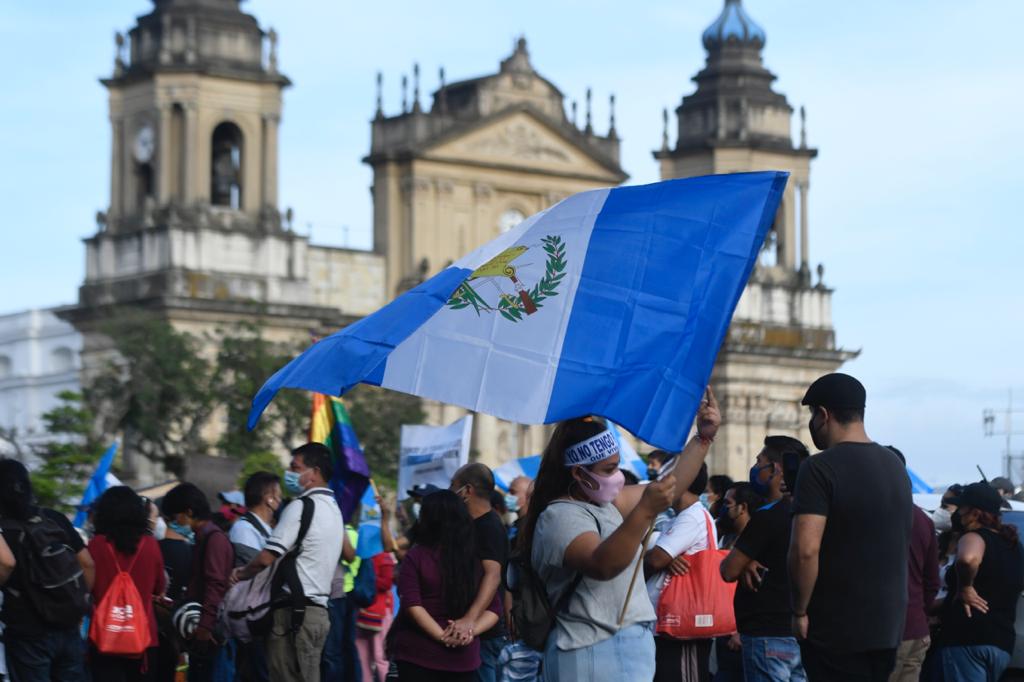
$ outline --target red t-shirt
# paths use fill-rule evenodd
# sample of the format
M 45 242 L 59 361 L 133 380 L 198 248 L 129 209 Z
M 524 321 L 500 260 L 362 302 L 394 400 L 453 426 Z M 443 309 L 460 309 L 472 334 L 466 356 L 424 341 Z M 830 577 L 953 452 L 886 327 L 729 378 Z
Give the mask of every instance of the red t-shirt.
M 146 613 L 150 624 L 151 638 L 151 646 L 156 646 L 158 641 L 157 624 L 154 611 L 152 597 L 163 595 L 166 590 L 166 579 L 161 551 L 157 542 L 153 536 L 146 534 L 140 540 L 136 553 L 137 558 L 132 566 L 133 556 L 125 555 L 119 552 L 104 535 L 96 535 L 87 546 L 95 565 L 95 580 L 92 592 L 94 604 L 98 604 L 117 575 L 120 569 L 127 569 L 131 566 L 130 574 L 140 595 L 146 606 Z

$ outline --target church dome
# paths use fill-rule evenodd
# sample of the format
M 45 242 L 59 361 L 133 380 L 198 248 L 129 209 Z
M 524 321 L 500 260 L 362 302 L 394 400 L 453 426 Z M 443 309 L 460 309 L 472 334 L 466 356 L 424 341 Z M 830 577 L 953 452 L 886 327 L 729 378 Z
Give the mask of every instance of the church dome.
M 707 50 L 719 49 L 727 44 L 734 43 L 744 46 L 763 47 L 766 41 L 766 35 L 763 29 L 753 21 L 743 8 L 741 0 L 726 0 L 722 13 L 703 33 L 703 44 Z

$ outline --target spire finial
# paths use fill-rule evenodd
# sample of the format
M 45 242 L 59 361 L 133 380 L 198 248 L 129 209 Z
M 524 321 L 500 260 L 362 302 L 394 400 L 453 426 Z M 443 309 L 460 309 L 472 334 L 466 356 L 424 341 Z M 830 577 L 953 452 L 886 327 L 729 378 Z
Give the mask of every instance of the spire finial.
M 592 89 L 588 87 L 586 91 L 585 125 L 585 133 L 590 134 L 593 132 L 592 121 Z
M 403 74 L 401 80 L 402 102 L 402 112 L 403 114 L 407 113 L 408 109 L 408 79 L 407 75 Z
M 572 100 L 571 105 L 571 120 L 573 127 L 578 129 L 578 118 L 577 114 L 578 108 L 578 104 L 576 100 Z
M 420 102 L 420 71 L 418 62 L 413 64 L 413 103 L 412 107 L 414 113 L 418 113 L 421 111 Z
M 662 151 L 668 151 L 669 147 L 669 117 L 668 108 L 664 106 L 662 114 L 663 123 L 662 144 Z
M 439 78 L 440 84 L 438 94 L 438 102 L 440 113 L 443 115 L 447 113 L 447 105 L 445 75 L 445 70 L 442 65 L 439 69 Z
M 268 69 L 271 73 L 276 73 L 278 67 L 277 48 L 278 36 L 276 31 L 272 27 L 268 30 L 267 34 L 269 46 Z
M 801 105 L 800 110 L 801 127 L 800 138 L 800 149 L 806 149 L 807 147 L 806 112 L 805 106 Z
M 125 68 L 125 63 L 123 57 L 125 42 L 124 34 L 119 31 L 115 33 L 115 50 L 114 73 L 115 77 L 120 76 L 123 72 Z
M 383 118 L 383 96 L 382 92 L 383 80 L 382 72 L 378 71 L 376 75 L 376 110 L 375 114 L 376 118 Z
M 616 137 L 616 130 L 615 107 L 616 98 L 614 94 L 610 94 L 609 99 L 610 112 L 609 137 L 614 138 Z

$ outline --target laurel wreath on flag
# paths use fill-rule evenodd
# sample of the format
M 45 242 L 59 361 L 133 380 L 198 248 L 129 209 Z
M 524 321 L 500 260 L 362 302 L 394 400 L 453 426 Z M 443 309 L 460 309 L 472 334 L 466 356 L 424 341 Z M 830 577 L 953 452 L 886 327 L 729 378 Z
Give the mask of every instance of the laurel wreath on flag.
M 550 235 L 541 240 L 544 250 L 548 257 L 545 266 L 545 274 L 533 287 L 528 294 L 538 309 L 544 300 L 558 294 L 557 290 L 565 274 L 566 265 L 564 244 L 560 236 Z M 496 309 L 489 305 L 467 281 L 459 286 L 447 302 L 447 307 L 457 310 L 472 306 L 478 315 L 483 311 L 491 312 Z M 521 321 L 525 312 L 524 305 L 520 297 L 504 294 L 500 297 L 496 310 L 504 317 L 513 322 Z

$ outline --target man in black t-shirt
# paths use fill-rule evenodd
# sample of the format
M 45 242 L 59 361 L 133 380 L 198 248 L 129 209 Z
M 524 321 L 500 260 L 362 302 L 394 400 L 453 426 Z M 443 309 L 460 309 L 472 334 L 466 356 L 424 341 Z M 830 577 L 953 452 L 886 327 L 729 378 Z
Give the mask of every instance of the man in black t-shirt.
M 853 377 L 839 373 L 823 376 L 810 386 L 802 402 L 811 410 L 809 429 L 815 445 L 824 451 L 808 459 L 800 469 L 794 494 L 792 537 L 788 559 L 790 574 L 793 629 L 800 641 L 804 664 L 810 680 L 836 682 L 844 680 L 887 680 L 895 661 L 896 650 L 902 638 L 907 602 L 907 563 L 912 521 L 911 486 L 903 464 L 892 451 L 872 441 L 865 432 L 863 419 L 866 399 L 864 387 Z
M 741 532 L 732 550 L 720 566 L 723 578 L 728 582 L 739 581 L 734 600 L 734 610 L 742 646 L 744 676 L 748 679 L 803 680 L 805 675 L 801 660 L 799 644 L 792 634 L 787 559 L 791 530 L 791 503 L 788 495 L 784 495 L 783 463 L 787 453 L 792 453 L 802 460 L 810 456 L 807 449 L 799 440 L 786 436 L 768 436 L 750 471 L 750 487 L 764 499 L 764 504 L 751 512 L 751 518 Z
M 450 488 L 463 499 L 474 522 L 477 549 L 483 568 L 483 575 L 477 596 L 466 614 L 451 626 L 453 636 L 461 641 L 477 636 L 481 638 L 481 664 L 476 673 L 476 679 L 482 682 L 494 682 L 499 676 L 497 658 L 507 641 L 503 617 L 495 626 L 485 633 L 473 633 L 472 626 L 493 601 L 495 593 L 499 593 L 499 600 L 504 606 L 506 597 L 502 582 L 502 578 L 508 561 L 509 547 L 507 532 L 500 518 L 491 506 L 491 495 L 494 489 L 494 479 L 491 470 L 481 463 L 470 463 L 460 468 L 453 477 Z

